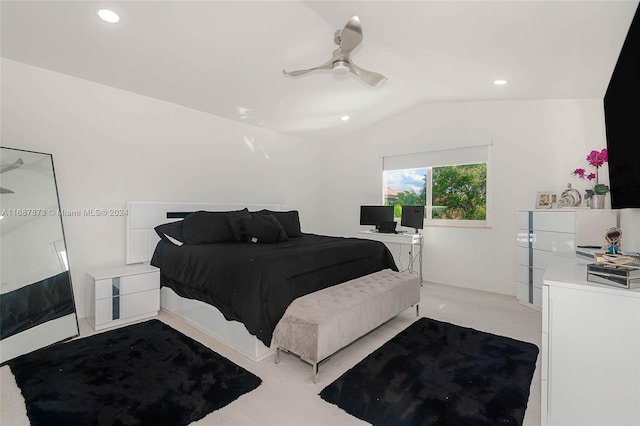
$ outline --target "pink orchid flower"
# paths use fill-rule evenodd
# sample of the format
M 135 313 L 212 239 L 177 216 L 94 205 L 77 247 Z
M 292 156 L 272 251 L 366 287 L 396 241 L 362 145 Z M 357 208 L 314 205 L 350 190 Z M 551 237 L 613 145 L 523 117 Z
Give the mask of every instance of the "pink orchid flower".
M 586 170 L 582 168 L 578 168 L 573 171 L 572 174 L 579 177 L 579 178 L 584 179 L 585 177 Z
M 608 153 L 606 148 L 599 152 L 593 149 L 590 153 L 586 158 L 590 165 L 597 168 L 601 166 L 608 161 Z
M 585 179 L 591 181 L 595 181 L 596 184 L 598 184 L 598 168 L 608 161 L 608 152 L 606 148 L 605 148 L 600 151 L 592 150 L 586 158 L 586 159 L 591 166 L 595 167 L 595 173 L 587 174 L 586 170 L 583 168 L 576 169 L 571 173 L 581 179 Z

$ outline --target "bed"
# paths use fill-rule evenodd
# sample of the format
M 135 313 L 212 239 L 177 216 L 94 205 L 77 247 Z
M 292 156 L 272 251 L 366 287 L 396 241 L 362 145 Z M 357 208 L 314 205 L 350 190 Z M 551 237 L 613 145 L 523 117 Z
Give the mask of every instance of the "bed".
M 161 269 L 162 309 L 180 317 L 224 342 L 256 362 L 272 355 L 271 338 L 275 326 L 293 300 L 303 295 L 384 269 L 397 270 L 392 255 L 383 243 L 363 239 L 335 237 L 303 233 L 297 220 L 297 212 L 283 211 L 279 205 L 251 205 L 130 202 L 127 224 L 127 263 L 148 262 Z M 233 235 L 243 229 L 248 235 L 240 235 L 241 240 L 228 240 L 228 236 L 212 243 L 204 236 L 207 230 L 200 232 L 203 221 L 221 220 L 221 212 L 234 213 L 226 217 Z M 278 241 L 266 241 L 253 225 L 255 221 L 246 221 L 248 213 L 254 220 L 277 217 L 289 238 L 278 235 Z M 179 221 L 183 217 L 184 230 L 190 229 L 190 243 L 179 245 L 160 231 L 170 229 L 174 225 L 158 226 Z M 200 222 L 194 227 L 195 215 L 185 215 L 199 210 L 214 212 L 207 216 L 200 212 Z M 261 241 L 249 242 L 254 235 L 260 235 Z M 236 215 L 243 216 L 243 221 L 233 219 Z

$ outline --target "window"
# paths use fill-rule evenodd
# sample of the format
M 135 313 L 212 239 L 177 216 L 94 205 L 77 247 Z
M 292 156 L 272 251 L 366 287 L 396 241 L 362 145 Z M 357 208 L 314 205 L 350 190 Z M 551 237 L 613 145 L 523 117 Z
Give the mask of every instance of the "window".
M 57 257 L 61 267 L 61 271 L 65 271 L 69 270 L 67 255 L 65 244 L 63 239 L 60 239 L 50 243 Z
M 436 225 L 482 227 L 488 226 L 489 209 L 488 205 L 489 193 L 490 145 L 483 144 L 475 146 L 396 156 L 383 157 L 383 189 L 384 205 L 395 205 L 395 216 L 399 218 L 402 205 L 425 205 L 425 225 L 431 226 Z

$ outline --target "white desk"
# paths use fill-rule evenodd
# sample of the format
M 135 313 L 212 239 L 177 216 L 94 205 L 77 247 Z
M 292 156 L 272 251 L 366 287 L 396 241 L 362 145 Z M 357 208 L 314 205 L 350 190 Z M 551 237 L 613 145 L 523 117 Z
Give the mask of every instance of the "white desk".
M 415 251 L 414 246 L 418 246 L 419 275 L 420 283 L 424 282 L 423 281 L 422 260 L 423 234 L 400 233 L 396 234 L 375 232 L 370 230 L 360 231 L 357 238 L 361 238 L 379 241 L 386 244 L 388 243 L 406 245 L 410 246 L 410 253 L 409 269 L 412 274 L 414 271 L 414 255 Z

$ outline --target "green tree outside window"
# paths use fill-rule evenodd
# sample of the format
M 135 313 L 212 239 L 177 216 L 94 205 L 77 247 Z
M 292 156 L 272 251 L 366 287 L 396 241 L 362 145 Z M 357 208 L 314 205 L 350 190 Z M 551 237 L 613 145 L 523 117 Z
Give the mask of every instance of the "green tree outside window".
M 487 167 L 486 163 L 478 163 L 417 169 L 385 171 L 384 205 L 394 205 L 395 218 L 401 217 L 401 205 L 428 205 L 427 200 L 429 177 L 431 181 L 431 204 L 432 208 L 431 219 L 476 220 L 486 220 L 486 195 Z M 420 188 L 416 185 L 403 189 L 391 188 L 387 186 L 388 182 L 397 182 L 400 174 L 413 176 L 415 181 L 416 176 L 422 176 L 423 183 Z

